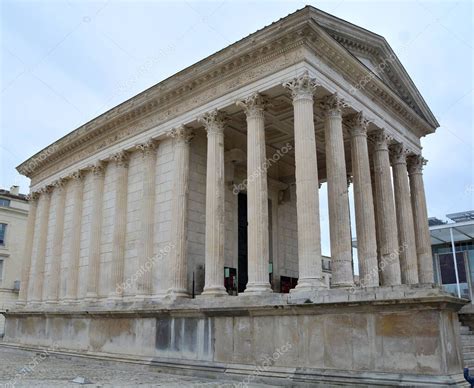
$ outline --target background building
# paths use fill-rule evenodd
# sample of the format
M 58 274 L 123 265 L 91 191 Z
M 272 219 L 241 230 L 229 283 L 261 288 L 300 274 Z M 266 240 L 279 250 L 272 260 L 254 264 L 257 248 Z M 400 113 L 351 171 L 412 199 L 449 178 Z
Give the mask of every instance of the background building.
M 443 287 L 447 291 L 455 295 L 468 299 L 473 300 L 474 266 L 474 210 L 445 215 L 454 222 L 447 223 L 434 217 L 429 218 L 430 231 L 434 264 L 435 281 Z
M 0 189 L 0 311 L 7 309 L 11 304 L 17 300 L 19 291 L 23 249 L 24 245 L 28 212 L 28 201 L 25 195 L 19 193 L 19 186 L 12 186 L 9 191 Z M 0 314 L 0 336 L 3 335 L 4 325 L 4 317 Z

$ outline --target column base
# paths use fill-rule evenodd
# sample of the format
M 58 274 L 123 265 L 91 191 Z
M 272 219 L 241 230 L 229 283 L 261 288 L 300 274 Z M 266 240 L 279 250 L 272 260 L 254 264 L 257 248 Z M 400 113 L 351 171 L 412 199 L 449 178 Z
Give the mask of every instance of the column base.
M 228 296 L 228 294 L 224 286 L 212 286 L 210 287 L 205 287 L 203 291 L 198 297 L 215 297 Z
M 166 297 L 174 299 L 175 298 L 190 298 L 190 296 L 186 289 L 178 289 L 170 288 L 166 293 Z
M 87 297 L 83 299 L 79 302 L 82 303 L 89 304 L 93 303 L 97 303 L 99 300 L 99 298 L 97 297 Z
M 348 283 L 331 284 L 331 288 L 340 288 L 338 289 L 345 288 L 353 288 L 355 287 L 355 283 L 351 282 L 353 283 L 346 282 Z
M 135 301 L 139 301 L 139 302 L 143 301 L 147 301 L 153 298 L 151 294 L 138 294 L 133 297 L 134 302 Z
M 69 297 L 64 299 L 59 303 L 62 305 L 79 304 L 79 300 L 71 297 Z
M 49 304 L 58 304 L 58 301 L 56 300 L 48 299 L 50 300 L 45 300 L 44 303 Z
M 273 291 L 269 283 L 248 283 L 245 290 L 244 289 L 244 294 L 263 294 L 272 293 Z
M 290 293 L 294 294 L 295 293 L 312 291 L 316 291 L 328 289 L 328 288 L 324 279 L 325 278 L 300 278 L 296 287 L 295 288 L 290 290 Z
M 107 302 L 110 301 L 114 302 L 123 300 L 123 296 L 120 294 L 114 293 L 110 293 L 112 294 L 109 294 L 106 300 Z

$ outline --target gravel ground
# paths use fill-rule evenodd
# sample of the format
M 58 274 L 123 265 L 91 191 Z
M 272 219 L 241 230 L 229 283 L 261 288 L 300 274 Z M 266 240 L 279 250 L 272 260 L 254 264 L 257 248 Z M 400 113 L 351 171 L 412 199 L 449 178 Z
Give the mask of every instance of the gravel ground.
M 236 387 L 238 382 L 206 379 L 205 378 L 163 373 L 152 367 L 144 365 L 98 360 L 73 356 L 51 355 L 47 356 L 43 353 L 13 349 L 0 346 L 0 387 L 124 387 L 230 387 Z M 71 382 L 77 377 L 83 377 L 90 381 L 90 384 L 84 385 Z M 265 385 L 252 385 L 252 387 L 270 387 Z

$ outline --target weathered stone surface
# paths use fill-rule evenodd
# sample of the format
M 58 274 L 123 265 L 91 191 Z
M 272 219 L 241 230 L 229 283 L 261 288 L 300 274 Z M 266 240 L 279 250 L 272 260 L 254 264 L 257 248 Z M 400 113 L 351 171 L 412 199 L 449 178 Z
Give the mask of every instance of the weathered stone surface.
M 461 357 L 459 352 L 456 313 L 463 303 L 439 290 L 419 287 L 400 286 L 390 288 L 392 298 L 376 299 L 378 288 L 354 292 L 359 294 L 359 301 L 343 301 L 342 294 L 351 294 L 350 290 L 324 290 L 325 295 L 297 303 L 293 300 L 291 305 L 276 295 L 266 297 L 227 297 L 210 299 L 165 301 L 160 304 L 142 303 L 140 308 L 125 310 L 118 308 L 107 311 L 99 308 L 88 314 L 68 313 L 64 306 L 58 306 L 55 313 L 35 315 L 34 311 L 8 314 L 5 342 L 22 346 L 54 346 L 71 351 L 143 361 L 145 356 L 152 357 L 158 365 L 169 365 L 179 359 L 182 367 L 194 370 L 207 369 L 209 373 L 216 373 L 224 366 L 229 376 L 237 376 L 247 370 L 258 369 L 259 378 L 291 377 L 316 382 L 323 370 L 329 381 L 338 381 L 338 371 L 344 370 L 355 380 L 387 382 L 393 378 L 390 373 L 398 374 L 397 381 L 422 380 L 429 384 L 453 381 L 451 376 L 461 371 Z

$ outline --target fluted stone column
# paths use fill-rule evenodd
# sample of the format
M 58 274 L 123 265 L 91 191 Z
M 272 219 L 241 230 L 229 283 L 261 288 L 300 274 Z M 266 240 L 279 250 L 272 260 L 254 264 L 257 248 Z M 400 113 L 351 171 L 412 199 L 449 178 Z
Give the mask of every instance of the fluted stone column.
M 396 208 L 398 237 L 400 252 L 400 258 L 401 278 L 403 284 L 418 284 L 418 273 L 415 234 L 408 179 L 407 164 L 406 160 L 408 152 L 401 144 L 395 144 L 392 148 L 391 158 Z
M 20 305 L 24 305 L 29 297 L 28 292 L 29 282 L 31 269 L 33 245 L 35 230 L 35 226 L 38 203 L 38 193 L 32 192 L 29 197 L 29 208 L 25 241 L 25 245 L 23 253 L 23 262 L 19 294 L 17 304 Z
M 382 283 L 381 262 L 381 257 L 380 248 L 381 244 L 379 227 L 380 229 L 380 223 L 378 219 L 377 202 L 376 188 L 375 179 L 374 166 L 373 155 L 369 150 L 370 169 L 371 179 L 372 191 L 373 203 L 373 207 L 375 223 L 375 231 L 377 251 L 377 265 L 379 281 L 379 285 L 383 284 Z
M 225 213 L 224 159 L 224 121 L 222 116 L 216 109 L 202 116 L 199 121 L 204 124 L 207 134 L 207 161 L 206 184 L 206 214 L 205 237 L 205 285 L 202 295 L 207 296 L 220 296 L 227 295 L 224 285 L 224 249 L 225 227 L 224 221 Z
M 169 296 L 176 297 L 189 297 L 187 286 L 187 219 L 189 176 L 190 142 L 193 136 L 192 131 L 184 126 L 180 126 L 171 130 L 170 135 L 174 140 L 175 144 L 174 149 L 174 163 L 173 186 L 172 211 L 171 234 L 171 250 L 169 258 L 169 266 L 168 270 L 170 279 L 170 286 L 167 292 Z
M 434 283 L 433 266 L 430 232 L 429 232 L 427 208 L 424 186 L 422 170 L 427 161 L 420 155 L 413 155 L 408 160 L 408 167 L 410 184 L 410 188 L 414 225 L 417 252 L 418 264 L 418 274 L 420 283 L 425 284 Z
M 127 216 L 128 169 L 129 157 L 128 152 L 121 151 L 111 156 L 115 166 L 115 197 L 114 210 L 113 233 L 112 261 L 111 274 L 111 288 L 109 294 L 109 299 L 120 299 L 123 295 L 124 269 L 125 247 Z
M 46 303 L 57 303 L 59 294 L 60 269 L 62 252 L 64 228 L 65 201 L 66 199 L 66 180 L 60 179 L 54 183 L 54 192 L 55 222 L 52 246 L 52 256 L 50 268 L 50 277 L 47 286 Z
M 295 291 L 313 290 L 327 287 L 322 273 L 322 265 L 319 200 L 319 186 L 313 108 L 313 99 L 317 84 L 306 72 L 299 77 L 283 85 L 291 90 L 294 110 L 294 124 L 296 181 L 298 260 L 299 279 Z
M 380 261 L 379 265 L 382 276 L 382 285 L 386 286 L 397 285 L 401 284 L 401 279 L 399 255 L 397 224 L 391 176 L 388 143 L 389 138 L 384 130 L 379 130 L 374 137 L 374 179 L 375 183 L 377 219 L 380 242 Z
M 73 201 L 71 238 L 69 250 L 69 260 L 67 273 L 66 296 L 64 301 L 70 303 L 77 300 L 78 292 L 78 278 L 80 254 L 81 231 L 82 221 L 83 198 L 84 184 L 84 177 L 82 172 L 79 171 L 72 174 L 71 178 Z
M 264 101 L 261 94 L 254 93 L 243 101 L 236 104 L 244 109 L 247 121 L 247 185 L 248 229 L 248 281 L 244 293 L 265 293 L 272 292 L 269 280 L 269 235 L 267 171 L 264 165 L 266 161 L 266 152 L 264 118 Z
M 88 271 L 87 282 L 87 289 L 86 300 L 93 301 L 98 298 L 98 294 L 100 273 L 100 252 L 102 228 L 103 202 L 105 171 L 105 165 L 103 162 L 99 162 L 91 167 L 92 179 L 92 208 L 89 239 Z
M 33 294 L 31 300 L 34 303 L 43 301 L 43 291 L 45 272 L 45 262 L 49 224 L 49 220 L 51 199 L 51 187 L 48 186 L 40 190 L 40 208 L 41 208 L 39 224 L 37 229 L 38 231 L 38 235 L 35 264 L 33 288 Z
M 141 274 L 137 282 L 137 298 L 143 298 L 150 297 L 153 293 L 153 288 L 152 284 L 154 264 L 153 256 L 154 254 L 154 227 L 155 205 L 156 155 L 157 143 L 151 139 L 145 143 L 138 145 L 137 149 L 142 153 L 143 167 L 142 199 L 140 205 L 140 225 L 141 223 L 140 244 L 138 250 L 138 261 Z
M 371 287 L 379 285 L 375 219 L 373 201 L 373 197 L 367 139 L 367 127 L 369 122 L 360 111 L 349 124 L 351 128 L 352 170 L 353 174 L 354 190 L 354 202 L 356 221 L 357 246 L 359 266 L 359 276 L 361 287 Z
M 332 280 L 331 285 L 334 287 L 349 287 L 353 286 L 352 254 L 350 222 L 348 203 L 347 179 L 342 124 L 342 110 L 343 102 L 336 93 L 326 99 L 324 103 L 324 107 L 326 111 L 325 132 L 326 164 L 328 191 L 329 220 L 332 270 Z

